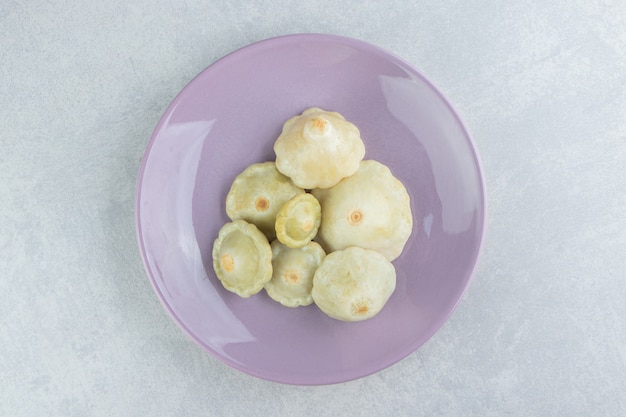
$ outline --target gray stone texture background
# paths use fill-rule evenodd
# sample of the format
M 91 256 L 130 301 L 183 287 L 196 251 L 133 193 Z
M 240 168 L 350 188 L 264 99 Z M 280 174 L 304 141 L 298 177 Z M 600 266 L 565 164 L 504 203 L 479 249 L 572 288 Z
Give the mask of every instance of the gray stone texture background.
M 626 2 L 616 0 L 500 1 L 271 1 L 134 0 L 130 1 L 0 1 L 0 345 L 0 415 L 5 416 L 600 416 L 626 416 L 626 59 Z M 451 100 L 472 133 L 482 159 L 488 194 L 488 226 L 484 250 L 471 286 L 450 320 L 422 348 L 392 367 L 362 379 L 331 386 L 301 387 L 267 382 L 232 369 L 200 350 L 171 320 L 154 293 L 142 265 L 135 238 L 134 195 L 140 160 L 156 121 L 176 94 L 199 72 L 224 55 L 249 43 L 278 35 L 304 32 L 330 33 L 354 37 L 382 47 L 407 60 L 434 82 Z

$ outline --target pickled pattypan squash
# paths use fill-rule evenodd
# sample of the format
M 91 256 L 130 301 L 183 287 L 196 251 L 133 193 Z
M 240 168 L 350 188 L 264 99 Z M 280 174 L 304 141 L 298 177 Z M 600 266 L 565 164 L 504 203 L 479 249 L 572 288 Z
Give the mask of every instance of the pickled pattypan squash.
M 277 170 L 274 162 L 265 162 L 250 165 L 234 179 L 226 198 L 226 212 L 231 220 L 242 219 L 254 224 L 270 239 L 275 238 L 275 226 L 276 216 L 282 205 L 295 195 L 304 193 L 303 189 L 294 185 L 292 181 Z
M 396 283 L 396 275 L 394 266 L 383 256 L 379 253 L 374 251 L 357 247 L 350 247 L 345 249 L 329 253 L 315 273 L 313 280 L 312 296 L 315 303 L 324 313 L 333 318 L 344 321 L 359 321 L 371 318 L 380 312 L 395 289 Z
M 319 189 L 311 191 L 318 199 L 322 208 L 322 219 L 317 238 L 327 252 L 343 249 L 350 246 L 358 246 L 380 252 L 390 261 L 396 259 L 401 253 L 412 231 L 413 221 L 409 196 L 403 184 L 393 176 L 388 167 L 374 160 L 362 161 L 356 173 L 328 189 Z
M 271 280 L 265 284 L 266 291 L 271 298 L 285 306 L 294 307 L 311 305 L 313 301 L 311 293 L 314 274 L 324 259 L 325 253 L 321 246 L 315 242 L 310 242 L 301 248 L 290 248 L 277 241 L 271 243 L 272 253 L 273 274 Z
M 355 125 L 349 122 L 339 113 L 327 111 L 313 107 L 306 110 L 300 115 L 292 117 L 284 123 L 282 132 L 275 142 L 274 147 L 277 169 L 286 176 L 290 177 L 297 186 L 307 189 L 332 187 L 343 178 L 351 175 L 358 169 L 359 163 L 365 155 L 365 148 L 358 129 Z
M 218 236 L 214 243 L 212 254 L 215 273 L 224 287 L 228 290 L 246 298 L 261 291 L 262 287 L 272 278 L 272 253 L 270 245 L 265 235 L 254 225 L 241 220 L 237 220 L 226 224 L 220 230 Z

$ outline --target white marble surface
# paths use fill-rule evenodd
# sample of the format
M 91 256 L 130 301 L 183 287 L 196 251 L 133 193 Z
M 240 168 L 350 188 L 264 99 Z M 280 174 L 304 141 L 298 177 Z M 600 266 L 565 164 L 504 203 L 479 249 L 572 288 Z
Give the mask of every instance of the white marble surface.
M 2 0 L 0 9 L 0 416 L 145 416 L 626 416 L 626 60 L 626 3 L 620 0 L 522 1 L 363 1 L 134 1 Z M 393 51 L 418 67 L 448 95 L 471 130 L 482 157 L 488 189 L 489 213 L 487 241 L 472 285 L 449 322 L 415 354 L 376 375 L 334 386 L 298 387 L 266 382 L 229 368 L 191 343 L 160 306 L 143 269 L 135 241 L 133 198 L 140 158 L 159 116 L 180 89 L 197 73 L 226 53 L 260 39 L 295 32 L 326 32 L 356 37 Z

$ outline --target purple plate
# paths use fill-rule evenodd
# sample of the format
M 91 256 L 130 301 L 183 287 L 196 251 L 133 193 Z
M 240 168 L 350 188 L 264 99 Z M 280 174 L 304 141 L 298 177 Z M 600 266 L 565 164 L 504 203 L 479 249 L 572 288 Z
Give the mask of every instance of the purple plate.
M 232 367 L 261 378 L 284 383 L 311 385 L 336 383 L 362 377 L 392 365 L 420 347 L 443 325 L 458 303 L 470 281 L 480 250 L 485 224 L 485 189 L 478 157 L 467 130 L 445 97 L 422 75 L 410 65 L 386 51 L 358 40 L 331 35 L 303 34 L 274 38 L 249 45 L 217 61 L 192 80 L 173 101 L 154 130 L 141 165 L 136 196 L 137 236 L 144 264 L 157 295 L 179 326 L 206 351 Z M 212 245 L 221 226 L 228 221 L 224 200 L 234 177 L 252 163 L 274 159 L 273 146 L 285 120 L 312 105 L 339 112 L 359 127 L 366 147 L 366 159 L 375 159 L 387 165 L 409 190 L 414 218 L 414 230 L 401 256 L 394 262 L 397 272 L 397 288 L 380 315 L 360 323 L 346 323 L 326 317 L 315 305 L 291 309 L 272 301 L 264 291 L 245 300 L 225 290 L 214 275 L 211 256 Z

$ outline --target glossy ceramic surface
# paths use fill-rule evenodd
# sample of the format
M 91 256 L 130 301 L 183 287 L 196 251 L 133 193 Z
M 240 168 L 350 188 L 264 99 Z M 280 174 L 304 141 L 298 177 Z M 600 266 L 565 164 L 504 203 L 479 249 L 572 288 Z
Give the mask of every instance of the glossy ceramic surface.
M 479 161 L 468 132 L 447 100 L 424 76 L 400 59 L 379 48 L 355 39 L 326 35 L 292 35 L 262 41 L 239 50 L 216 62 L 192 80 L 170 105 L 157 126 L 147 148 L 139 174 L 136 204 L 138 242 L 146 269 L 159 298 L 183 330 L 213 356 L 242 371 L 268 380 L 296 384 L 327 384 L 350 380 L 381 370 L 416 350 L 439 329 L 454 309 L 468 285 L 480 251 L 485 221 L 485 196 Z M 329 318 L 314 305 L 292 309 L 272 301 L 264 291 L 246 300 L 223 289 L 212 270 L 211 249 L 220 227 L 228 220 L 223 203 L 233 178 L 250 164 L 274 159 L 272 146 L 285 120 L 312 105 L 339 112 L 359 127 L 366 146 L 366 159 L 375 159 L 387 165 L 409 190 L 414 218 L 414 231 L 401 256 L 394 262 L 397 272 L 397 288 L 382 312 L 371 320 L 348 324 Z

